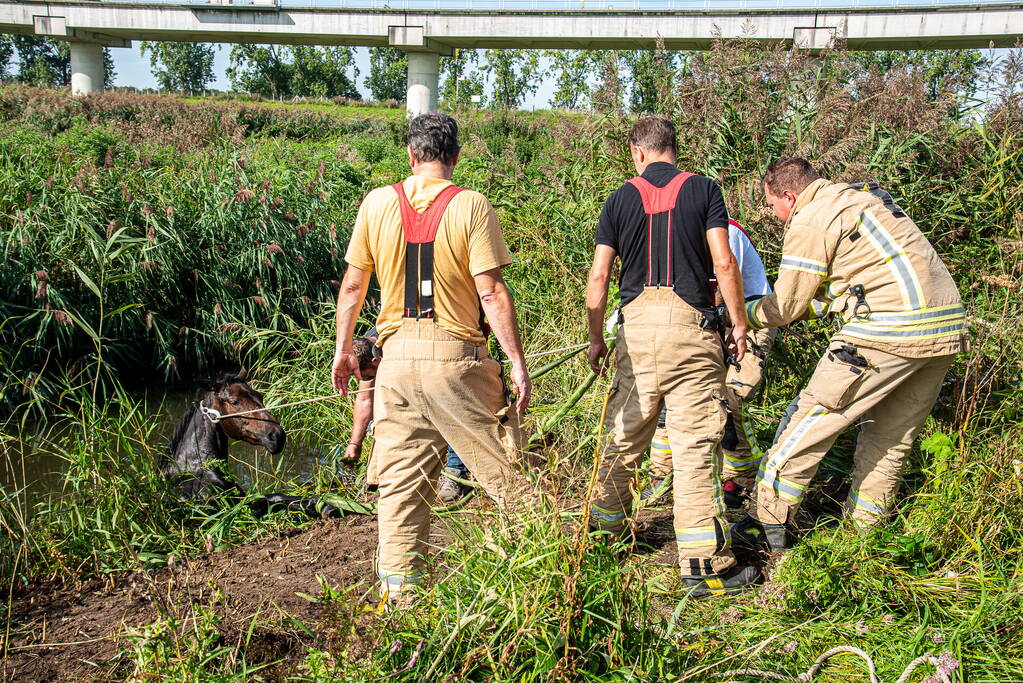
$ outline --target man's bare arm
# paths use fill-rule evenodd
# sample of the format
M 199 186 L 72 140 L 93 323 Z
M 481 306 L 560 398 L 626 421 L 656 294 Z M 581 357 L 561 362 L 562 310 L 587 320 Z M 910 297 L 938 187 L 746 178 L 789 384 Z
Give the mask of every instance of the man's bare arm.
M 336 346 L 332 369 L 332 382 L 335 389 L 343 395 L 347 394 L 348 380 L 353 375 L 361 379 L 357 357 L 353 349 L 353 334 L 370 282 L 370 272 L 349 265 L 338 293 L 338 304 L 336 320 Z
M 617 254 L 610 246 L 598 244 L 595 249 L 594 257 L 587 283 L 586 298 L 589 343 L 588 360 L 594 373 L 603 373 L 603 364 L 608 352 L 604 339 L 604 319 L 606 312 L 608 289 L 612 267 Z
M 356 396 L 353 414 L 353 424 L 349 442 L 345 450 L 344 460 L 358 460 L 361 454 L 361 448 L 367 434 L 369 425 L 373 418 L 373 390 L 375 380 L 361 380 L 359 388 L 361 392 Z
M 498 342 L 511 362 L 511 379 L 517 398 L 516 407 L 520 415 L 524 412 L 531 394 L 531 383 L 529 379 L 521 343 L 513 298 L 504 281 L 500 268 L 493 268 L 474 277 L 475 284 L 483 310 Z
M 745 313 L 744 294 L 742 276 L 729 244 L 727 227 L 709 229 L 706 233 L 707 240 L 714 266 L 719 292 L 728 310 L 732 326 L 731 338 L 728 343 L 736 361 L 741 361 L 745 354 L 746 347 L 747 322 Z

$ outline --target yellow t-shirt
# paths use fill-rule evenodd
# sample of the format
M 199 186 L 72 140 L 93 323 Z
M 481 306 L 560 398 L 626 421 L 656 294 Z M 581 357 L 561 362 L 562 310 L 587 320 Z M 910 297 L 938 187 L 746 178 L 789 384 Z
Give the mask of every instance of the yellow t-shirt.
M 478 192 L 466 190 L 455 195 L 450 201 L 440 222 L 434 244 L 434 321 L 442 328 L 461 339 L 478 343 L 485 342 L 480 326 L 480 302 L 473 278 L 483 272 L 508 265 L 511 261 L 495 212 L 486 198 Z M 382 308 L 376 324 L 379 334 L 378 345 L 397 330 L 403 319 L 406 249 L 397 194 L 391 186 L 373 189 L 365 198 L 359 210 L 345 259 L 351 265 L 366 271 L 375 271 L 381 288 Z M 402 183 L 411 206 L 418 212 L 424 212 L 451 181 L 412 175 Z

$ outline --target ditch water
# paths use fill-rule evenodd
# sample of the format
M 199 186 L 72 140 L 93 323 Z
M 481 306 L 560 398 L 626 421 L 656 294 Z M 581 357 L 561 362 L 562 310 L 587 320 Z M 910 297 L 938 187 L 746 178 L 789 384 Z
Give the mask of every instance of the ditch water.
M 17 491 L 29 505 L 51 495 L 60 494 L 68 461 L 60 454 L 60 442 L 73 437 L 78 426 L 52 421 L 45 425 L 26 425 L 25 432 L 32 436 L 19 439 L 0 434 L 0 495 L 10 495 Z M 300 482 L 308 480 L 319 467 L 335 468 L 336 457 L 332 452 L 339 443 L 342 450 L 346 441 L 340 434 L 335 445 L 326 439 L 303 439 L 288 433 L 287 445 L 281 453 L 274 455 L 262 448 L 241 442 L 233 442 L 229 449 L 230 466 L 240 481 L 246 488 L 256 482 Z M 145 413 L 151 416 L 152 430 L 141 436 L 153 450 L 156 468 L 155 454 L 163 451 L 164 445 L 178 420 L 196 398 L 195 392 L 175 390 L 162 395 L 133 398 L 144 399 Z

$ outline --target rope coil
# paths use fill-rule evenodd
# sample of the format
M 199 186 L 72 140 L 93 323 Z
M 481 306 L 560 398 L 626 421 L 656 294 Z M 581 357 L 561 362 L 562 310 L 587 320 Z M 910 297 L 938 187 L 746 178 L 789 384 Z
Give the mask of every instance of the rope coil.
M 728 680 L 738 676 L 747 677 L 754 676 L 762 679 L 793 682 L 794 683 L 810 683 L 817 675 L 829 659 L 840 654 L 855 654 L 866 663 L 871 683 L 882 683 L 877 675 L 875 664 L 871 656 L 862 649 L 852 646 L 837 646 L 821 654 L 809 669 L 795 677 L 779 673 L 755 669 L 738 669 L 726 671 L 717 675 Z M 949 655 L 946 661 L 947 653 L 938 658 L 929 651 L 909 663 L 895 683 L 907 683 L 911 674 L 922 664 L 928 664 L 934 667 L 936 680 L 942 683 L 951 683 L 950 673 L 958 666 L 958 662 Z M 737 683 L 731 679 L 728 683 Z

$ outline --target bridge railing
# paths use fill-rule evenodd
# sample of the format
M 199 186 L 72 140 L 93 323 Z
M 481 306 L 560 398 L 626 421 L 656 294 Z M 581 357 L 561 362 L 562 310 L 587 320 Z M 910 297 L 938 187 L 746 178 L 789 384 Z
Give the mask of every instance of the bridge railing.
M 338 9 L 445 10 L 586 11 L 701 10 L 705 11 L 803 9 L 823 9 L 827 10 L 913 8 L 949 6 L 972 6 L 992 4 L 1005 4 L 1006 0 L 687 0 L 128 0 L 136 4 L 190 5 L 214 8 L 224 6 L 258 9 L 284 7 Z M 126 0 L 99 0 L 122 2 Z

